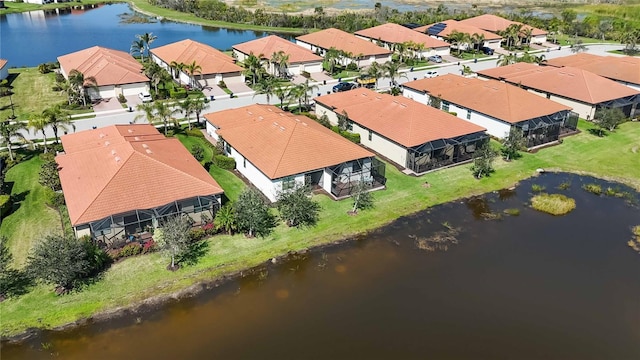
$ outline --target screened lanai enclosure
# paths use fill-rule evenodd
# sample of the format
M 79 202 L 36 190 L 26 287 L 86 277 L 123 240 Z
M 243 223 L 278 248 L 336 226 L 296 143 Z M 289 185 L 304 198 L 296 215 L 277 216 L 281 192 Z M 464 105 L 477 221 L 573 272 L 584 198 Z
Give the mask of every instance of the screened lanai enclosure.
M 407 168 L 418 174 L 446 166 L 466 161 L 471 160 L 474 152 L 479 147 L 489 140 L 489 136 L 483 132 L 478 132 L 454 138 L 434 140 L 412 148 L 407 149 Z
M 102 219 L 78 226 L 75 229 L 78 236 L 86 235 L 89 231 L 92 238 L 102 247 L 118 247 L 129 241 L 142 240 L 150 236 L 154 229 L 162 226 L 167 218 L 175 216 L 187 216 L 194 226 L 201 225 L 208 220 L 213 219 L 215 213 L 220 207 L 220 197 L 215 195 L 209 196 L 200 196 L 176 201 L 150 209 L 139 209 L 119 214 L 115 214 Z
M 331 177 L 332 181 L 331 186 L 331 194 L 338 199 L 350 196 L 358 184 L 362 182 L 367 188 L 371 190 L 384 187 L 386 183 L 385 170 L 385 164 L 376 158 L 365 158 L 347 162 L 327 169 Z
M 552 115 L 540 117 L 517 123 L 516 126 L 521 129 L 526 140 L 526 144 L 527 148 L 531 148 L 552 142 L 557 141 L 561 135 L 571 133 L 577 131 L 578 117 L 577 113 L 565 111 L 567 112 L 559 112 Z

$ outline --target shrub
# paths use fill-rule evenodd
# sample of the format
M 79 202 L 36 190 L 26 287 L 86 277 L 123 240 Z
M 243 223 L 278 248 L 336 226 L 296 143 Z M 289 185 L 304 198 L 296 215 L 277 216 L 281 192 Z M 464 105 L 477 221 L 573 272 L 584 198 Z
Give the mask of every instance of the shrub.
M 531 187 L 533 192 L 543 192 L 545 189 L 545 187 L 541 185 L 536 184 L 532 184 L 532 186 Z
M 58 83 L 60 83 L 66 81 L 66 79 L 65 79 L 63 74 L 61 73 L 56 73 L 55 77 L 55 81 Z
M 354 62 L 352 62 L 347 65 L 346 70 L 351 71 L 357 71 L 358 69 L 358 67 L 356 63 Z
M 550 194 L 542 193 L 534 196 L 531 200 L 531 206 L 535 209 L 539 211 L 545 212 L 557 216 L 566 214 L 576 208 L 575 200 L 564 195 L 560 194 Z
M 405 65 L 408 66 L 414 66 L 415 63 L 414 60 L 415 59 L 409 58 L 405 60 Z
M 191 148 L 191 153 L 197 161 L 201 162 L 204 158 L 205 156 L 203 147 L 197 144 L 193 144 Z
M 219 81 L 217 85 L 221 88 L 223 89 L 227 88 L 227 87 L 226 83 L 222 80 L 220 81 Z
M 198 129 L 192 129 L 190 130 L 186 130 L 185 133 L 187 136 L 191 136 L 195 137 L 204 138 L 204 134 Z
M 156 244 L 154 240 L 152 239 L 144 243 L 142 250 L 142 254 L 145 254 L 153 252 L 156 250 Z
M 120 258 L 138 255 L 142 252 L 143 248 L 143 246 L 138 243 L 132 243 L 125 246 L 119 251 L 118 256 Z
M 306 71 L 302 71 L 301 73 L 301 77 L 302 76 L 308 79 L 310 78 L 310 73 Z
M 213 235 L 217 232 L 216 227 L 214 223 L 210 221 L 210 222 L 205 223 L 202 227 L 202 228 L 207 236 L 209 236 Z
M 170 98 L 177 99 L 182 99 L 187 97 L 187 95 L 188 95 L 186 90 L 182 88 L 180 88 L 173 90 L 169 90 L 169 94 Z
M 343 137 L 354 143 L 359 144 L 361 140 L 360 134 L 354 133 L 350 133 L 352 132 L 342 130 L 337 126 L 333 126 L 332 125 L 331 130 L 337 133 Z
M 126 103 L 127 101 L 123 94 L 122 93 L 118 95 L 118 101 L 122 104 Z
M 48 64 L 46 63 L 40 63 L 37 68 L 39 73 L 44 74 L 46 74 L 50 72 L 51 70 Z
M 55 208 L 57 208 L 65 204 L 65 201 L 63 193 L 54 191 L 50 188 L 46 188 L 45 191 L 45 204 L 50 207 Z
M 8 214 L 12 207 L 12 203 L 10 195 L 0 195 L 0 217 L 3 217 Z
M 602 189 L 600 185 L 596 184 L 586 184 L 582 186 L 583 189 L 589 192 L 597 195 L 601 195 L 602 193 Z
M 190 230 L 189 235 L 190 241 L 196 241 L 200 240 L 204 238 L 206 234 L 205 230 L 201 228 L 197 228 L 199 229 L 194 229 Z
M 235 159 L 233 158 L 222 155 L 217 155 L 213 157 L 213 161 L 214 165 L 226 170 L 231 170 L 235 169 L 236 165 Z

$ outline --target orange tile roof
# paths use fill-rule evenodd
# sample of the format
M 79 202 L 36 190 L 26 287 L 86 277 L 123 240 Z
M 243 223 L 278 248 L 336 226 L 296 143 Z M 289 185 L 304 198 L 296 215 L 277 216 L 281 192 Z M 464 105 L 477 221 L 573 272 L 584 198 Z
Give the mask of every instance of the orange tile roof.
M 270 179 L 276 179 L 319 169 L 349 161 L 374 156 L 374 154 L 351 142 L 307 117 L 296 115 L 283 111 L 272 105 L 264 105 L 256 104 L 239 108 L 210 113 L 205 116 L 208 121 L 218 128 L 217 133 L 227 142 Z
M 458 75 L 447 74 L 436 78 L 423 79 L 403 84 L 405 87 L 428 93 L 441 99 L 509 123 L 515 123 L 543 116 L 554 114 L 558 112 L 571 110 L 570 107 L 560 104 L 529 92 L 516 86 L 493 80 L 486 81 L 475 79 L 467 79 Z
M 484 76 L 503 79 L 508 82 L 549 93 L 576 100 L 593 105 L 612 100 L 640 94 L 640 92 L 621 84 L 588 71 L 572 67 L 566 67 L 558 68 L 550 66 L 538 66 L 529 64 L 529 68 L 524 71 L 521 64 L 515 64 L 494 69 L 479 71 L 478 73 Z M 521 65 L 516 69 L 515 65 Z
M 333 109 L 337 113 L 346 112 L 350 120 L 367 128 L 406 147 L 415 147 L 434 140 L 453 138 L 473 133 L 486 131 L 485 128 L 463 120 L 445 112 L 403 97 L 397 97 L 387 94 L 380 94 L 365 88 L 354 89 L 354 90 L 327 95 L 314 98 L 316 102 Z
M 502 66 L 479 71 L 477 73 L 482 76 L 499 80 L 504 80 L 509 77 L 535 73 L 542 71 L 549 70 L 543 67 L 530 63 L 521 62 L 513 64 L 506 66 Z
M 386 55 L 392 52 L 376 45 L 369 41 L 359 38 L 354 35 L 335 28 L 327 29 L 297 37 L 296 39 L 323 49 L 329 49 L 333 48 L 351 53 L 355 56 L 361 54 L 365 56 L 380 55 Z
M 243 71 L 243 68 L 236 64 L 233 58 L 210 46 L 188 39 L 151 49 L 151 52 L 168 64 L 174 61 L 178 63 L 191 64 L 194 60 L 202 69 L 201 73 L 204 75 L 211 74 L 219 74 L 237 72 Z
M 495 15 L 488 14 L 481 15 L 463 20 L 460 21 L 461 23 L 474 26 L 491 32 L 503 31 L 508 27 L 513 24 L 522 24 L 525 28 L 529 28 L 533 29 L 532 35 L 546 35 L 547 31 L 529 26 L 530 25 L 523 24 L 519 22 L 511 21 Z
M 610 79 L 640 85 L 640 58 L 627 56 L 620 57 L 608 56 L 601 56 L 583 53 L 548 60 L 545 65 L 560 67 L 569 66 L 582 69 Z
M 192 197 L 219 194 L 224 191 L 217 183 L 177 139 L 165 138 L 152 125 L 137 125 L 117 125 L 65 135 L 61 139 L 65 152 L 55 157 L 60 169 L 59 174 L 72 225 L 74 226 L 101 219 L 113 214 L 117 214 L 137 209 L 148 209 L 167 204 L 173 201 Z
M 4 59 L 0 59 L 0 69 L 3 69 L 8 62 L 8 60 Z
M 454 20 L 447 20 L 439 22 L 447 25 L 437 36 L 440 36 L 444 38 L 447 38 L 451 32 L 456 31 L 472 35 L 475 33 L 485 36 L 485 40 L 495 40 L 502 39 L 501 36 L 496 34 L 467 24 L 463 24 L 458 21 Z M 423 33 L 427 33 L 427 30 L 432 26 L 436 25 L 435 23 L 412 29 L 415 31 Z
M 251 53 L 258 55 L 262 55 L 262 59 L 269 59 L 273 53 L 281 51 L 290 56 L 288 61 L 290 64 L 312 62 L 321 62 L 323 58 L 319 56 L 307 49 L 297 45 L 276 35 L 271 35 L 266 37 L 265 37 L 239 44 L 233 46 L 233 49 L 237 50 L 247 55 Z
M 58 57 L 59 62 L 61 67 L 67 75 L 73 70 L 77 70 L 83 74 L 85 78 L 94 77 L 98 86 L 127 84 L 148 82 L 149 80 L 143 73 L 143 66 L 129 54 L 125 52 L 97 46 L 96 46 Z
M 358 31 L 354 34 L 374 40 L 380 40 L 389 43 L 397 44 L 411 41 L 420 44 L 424 44 L 425 48 L 440 48 L 444 47 L 448 48 L 450 44 L 427 35 L 419 33 L 400 25 L 392 23 L 386 23 L 378 26 Z

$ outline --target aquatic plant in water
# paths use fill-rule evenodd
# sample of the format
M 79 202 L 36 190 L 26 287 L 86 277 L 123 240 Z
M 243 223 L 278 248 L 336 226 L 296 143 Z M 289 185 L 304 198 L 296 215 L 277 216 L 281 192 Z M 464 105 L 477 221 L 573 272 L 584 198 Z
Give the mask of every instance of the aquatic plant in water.
M 542 193 L 532 197 L 531 202 L 531 206 L 535 209 L 539 211 L 545 212 L 557 216 L 566 214 L 576 208 L 575 200 L 564 195 L 560 194 L 552 194 Z
M 591 193 L 598 195 L 602 194 L 602 189 L 600 185 L 591 183 L 592 184 L 586 184 L 582 186 L 583 189 Z

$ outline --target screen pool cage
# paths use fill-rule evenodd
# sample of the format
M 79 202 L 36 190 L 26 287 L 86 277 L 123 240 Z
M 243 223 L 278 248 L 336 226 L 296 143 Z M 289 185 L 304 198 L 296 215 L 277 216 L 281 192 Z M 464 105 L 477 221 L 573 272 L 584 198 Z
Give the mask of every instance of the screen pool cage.
M 414 172 L 419 174 L 442 167 L 469 160 L 471 159 L 475 150 L 489 140 L 488 135 L 482 131 L 453 138 L 434 140 L 413 148 L 409 148 L 406 167 Z
M 603 108 L 620 108 L 624 114 L 626 118 L 631 118 L 635 117 L 638 112 L 637 108 L 640 101 L 640 95 L 633 95 L 605 102 L 600 103 L 596 105 L 596 109 Z
M 365 184 L 367 188 L 372 189 L 383 187 L 386 183 L 386 179 L 385 175 L 386 167 L 385 163 L 375 158 L 365 158 L 343 163 L 328 169 L 332 179 L 331 194 L 337 198 L 342 198 L 351 195 L 357 185 L 361 182 Z
M 549 143 L 558 140 L 563 128 L 569 130 L 573 128 L 574 132 L 577 127 L 577 116 L 573 117 L 569 111 L 564 111 L 550 115 L 542 116 L 517 123 L 516 126 L 521 129 L 526 140 L 526 147 L 529 148 Z

